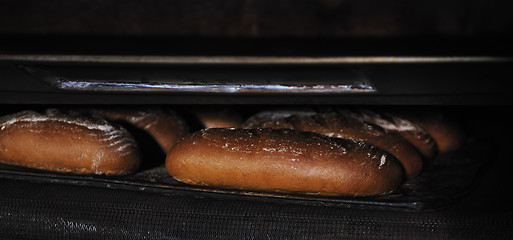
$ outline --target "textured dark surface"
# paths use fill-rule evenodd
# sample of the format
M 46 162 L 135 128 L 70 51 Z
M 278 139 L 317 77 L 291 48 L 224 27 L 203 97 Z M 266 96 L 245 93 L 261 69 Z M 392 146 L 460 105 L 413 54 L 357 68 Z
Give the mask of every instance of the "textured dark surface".
M 204 36 L 255 37 L 296 36 L 335 36 L 368 37 L 399 36 L 467 36 L 500 35 L 512 33 L 513 20 L 510 16 L 511 2 L 503 0 L 486 1 L 470 0 L 409 1 L 405 0 L 384 1 L 374 0 L 313 0 L 307 1 L 285 0 L 248 0 L 244 1 L 232 0 L 205 0 L 199 1 L 177 0 L 173 1 L 157 0 L 146 1 L 122 0 L 76 0 L 72 1 L 50 0 L 44 2 L 31 0 L 2 0 L 0 4 L 0 34 L 88 34 Z
M 508 239 L 512 237 L 513 216 L 511 211 L 451 211 L 420 214 L 331 208 L 327 207 L 313 207 L 248 201 L 224 200 L 161 195 L 118 190 L 111 190 L 87 187 L 72 187 L 56 184 L 40 184 L 0 179 L 0 231 L 4 238 L 29 239 L 92 239 L 107 235 L 109 239 L 300 239 L 327 239 L 340 238 L 379 239 L 415 238 L 450 239 Z

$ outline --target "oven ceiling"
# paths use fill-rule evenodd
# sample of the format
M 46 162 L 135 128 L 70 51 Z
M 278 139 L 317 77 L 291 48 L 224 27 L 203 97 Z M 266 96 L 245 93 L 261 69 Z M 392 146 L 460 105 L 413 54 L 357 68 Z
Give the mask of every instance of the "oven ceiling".
M 326 37 L 368 37 L 429 36 L 470 37 L 511 33 L 513 24 L 510 14 L 512 2 L 503 0 L 488 1 L 466 0 L 423 0 L 419 1 L 397 0 L 392 1 L 370 0 L 319 0 L 315 1 L 275 0 L 242 1 L 238 0 L 202 0 L 198 1 L 180 0 L 173 1 L 159 0 L 144 1 L 130 0 L 84 0 L 68 1 L 50 0 L 46 1 L 26 0 L 2 0 L 0 4 L 0 34 L 65 34 L 88 35 L 155 35 L 229 37 Z
M 329 0 L 307 1 L 283 0 L 279 1 L 265 0 L 252 1 L 226 0 L 175 1 L 93 0 L 64 1 L 0 0 L 0 79 L 4 82 L 0 88 L 0 103 L 108 103 L 181 104 L 210 103 L 229 104 L 268 103 L 329 104 L 435 104 L 463 105 L 512 103 L 509 88 L 505 87 L 512 77 L 511 68 L 513 20 L 509 13 L 513 6 L 512 1 L 485 1 L 441 0 L 429 1 Z M 96 85 L 120 80 L 121 76 L 107 77 L 104 73 L 133 67 L 137 68 L 143 84 L 156 82 L 150 76 L 177 78 L 169 69 L 184 65 L 205 72 L 229 69 L 237 64 L 237 79 L 228 79 L 229 83 L 245 83 L 239 79 L 250 79 L 255 71 L 283 72 L 306 68 L 307 73 L 328 71 L 346 74 L 356 69 L 374 91 L 352 94 L 341 91 L 334 94 L 289 94 L 287 99 L 273 93 L 258 94 L 248 93 L 227 94 L 215 92 L 176 94 L 116 91 L 68 91 L 48 82 L 28 73 L 25 69 L 39 69 L 52 75 L 66 77 L 73 83 Z M 210 83 L 219 79 L 200 79 L 192 72 L 182 79 L 197 79 L 201 83 Z M 333 82 L 332 73 L 313 82 Z M 159 68 L 160 75 L 146 72 L 148 64 L 152 68 Z M 98 72 L 98 76 L 88 76 L 87 70 Z M 283 77 L 273 82 L 283 83 Z

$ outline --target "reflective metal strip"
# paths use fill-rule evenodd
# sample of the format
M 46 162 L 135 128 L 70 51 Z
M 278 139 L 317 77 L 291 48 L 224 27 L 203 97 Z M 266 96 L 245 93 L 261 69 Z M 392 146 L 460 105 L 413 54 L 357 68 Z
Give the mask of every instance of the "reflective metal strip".
M 93 63 L 137 63 L 160 64 L 359 64 L 382 63 L 445 63 L 468 62 L 506 62 L 513 61 L 513 58 L 507 57 L 481 56 L 357 56 L 335 57 L 308 57 L 304 56 L 292 57 L 277 57 L 255 56 L 143 56 L 101 55 L 0 55 L 0 61 L 50 62 L 70 62 Z

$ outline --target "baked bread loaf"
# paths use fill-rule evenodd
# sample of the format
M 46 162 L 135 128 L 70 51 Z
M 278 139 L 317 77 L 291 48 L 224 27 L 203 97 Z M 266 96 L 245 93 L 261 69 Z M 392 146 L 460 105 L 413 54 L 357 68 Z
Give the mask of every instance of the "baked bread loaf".
M 244 122 L 242 118 L 238 113 L 233 110 L 228 108 L 218 109 L 207 109 L 201 108 L 203 109 L 197 109 L 193 110 L 193 113 L 197 118 L 204 128 L 240 128 Z
M 246 128 L 266 128 L 279 129 L 284 128 L 319 133 L 329 137 L 349 139 L 368 143 L 384 150 L 393 155 L 396 159 L 400 161 L 406 173 L 407 177 L 412 177 L 418 175 L 422 169 L 423 165 L 423 159 L 415 147 L 409 142 L 396 132 L 388 131 L 377 125 L 365 121 L 351 114 L 343 114 L 332 111 L 328 112 L 302 111 L 269 111 L 257 114 L 247 120 L 243 126 Z
M 173 111 L 155 108 L 145 109 L 122 109 L 118 108 L 116 109 L 95 109 L 86 111 L 91 115 L 99 117 L 103 117 L 111 121 L 125 122 L 145 131 L 154 139 L 165 153 L 177 142 L 187 134 L 189 133 L 189 128 L 185 120 L 183 119 Z
M 362 119 L 363 121 L 377 125 L 390 132 L 396 132 L 411 143 L 421 154 L 426 159 L 430 159 L 434 158 L 438 151 L 436 143 L 432 136 L 417 124 L 408 120 L 386 112 L 373 111 L 368 109 L 364 110 L 358 110 L 338 109 L 338 113 L 345 115 L 351 115 L 356 118 Z
M 64 114 L 52 108 L 43 114 L 32 111 L 25 111 L 0 118 L 0 162 L 7 164 L 58 172 L 65 172 L 83 174 L 121 175 L 133 173 L 140 164 L 138 148 L 132 136 L 123 128 L 111 125 L 104 120 L 84 117 L 74 112 Z
M 391 110 L 387 111 L 390 115 L 407 120 L 419 126 L 424 130 L 431 135 L 435 142 L 438 149 L 438 153 L 442 154 L 454 151 L 459 149 L 465 144 L 466 134 L 463 128 L 452 118 L 448 114 L 438 110 L 426 109 L 418 110 L 408 109 L 406 110 Z
M 335 139 L 311 132 L 303 132 L 287 129 L 274 130 L 270 129 L 255 129 L 211 128 L 196 132 L 183 139 L 169 151 L 166 161 L 166 168 L 170 175 L 179 181 L 189 184 L 213 187 L 254 191 L 265 191 L 328 195 L 367 196 L 389 193 L 400 185 L 404 177 L 404 172 L 399 162 L 391 155 L 380 149 L 365 143 L 344 139 Z

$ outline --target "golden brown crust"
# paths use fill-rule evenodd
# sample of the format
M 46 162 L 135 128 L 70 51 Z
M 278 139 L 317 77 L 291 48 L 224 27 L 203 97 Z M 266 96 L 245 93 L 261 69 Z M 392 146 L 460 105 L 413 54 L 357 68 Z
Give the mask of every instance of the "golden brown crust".
M 405 119 L 418 125 L 432 136 L 436 143 L 439 153 L 442 154 L 457 150 L 463 146 L 465 141 L 466 135 L 463 129 L 455 120 L 448 116 L 448 114 L 441 111 L 431 110 L 413 110 L 409 109 L 408 111 L 389 111 L 390 114 Z
M 170 110 L 152 109 L 100 109 L 90 110 L 89 112 L 94 115 L 104 117 L 110 120 L 127 122 L 149 133 L 160 146 L 165 153 L 189 132 L 189 128 L 185 120 L 183 119 L 174 112 Z
M 59 172 L 66 172 L 86 174 L 124 175 L 134 172 L 139 167 L 140 162 L 138 149 L 132 137 L 125 129 L 111 125 L 103 120 L 86 118 L 75 114 L 65 115 L 55 110 L 50 110 L 43 114 L 30 111 L 25 111 L 0 118 L 0 162 L 8 164 Z
M 339 114 L 353 115 L 357 118 L 362 119 L 363 121 L 378 125 L 386 130 L 390 132 L 395 132 L 399 134 L 413 145 L 421 154 L 426 159 L 430 159 L 434 158 L 438 150 L 435 141 L 432 136 L 417 124 L 406 119 L 385 112 L 368 110 L 353 110 L 339 109 Z
M 279 130 L 265 129 L 228 129 L 214 128 L 200 131 L 189 136 L 172 148 L 166 159 L 166 168 L 171 175 L 178 180 L 190 184 L 205 186 L 254 191 L 275 191 L 330 195 L 369 196 L 387 193 L 398 187 L 404 178 L 402 167 L 393 156 L 377 148 L 365 143 L 341 139 L 333 139 L 317 134 L 284 129 Z
M 408 177 L 412 177 L 418 175 L 422 169 L 423 165 L 423 161 L 418 151 L 405 139 L 396 132 L 389 132 L 377 125 L 366 122 L 351 115 L 334 112 L 273 112 L 266 112 L 261 114 L 257 114 L 254 118 L 250 118 L 244 125 L 245 128 L 269 128 L 276 129 L 285 128 L 318 133 L 335 138 L 342 138 L 365 142 L 387 151 L 400 161 L 403 166 Z
M 243 120 L 241 116 L 237 112 L 232 109 L 226 108 L 221 109 L 194 109 L 193 113 L 198 119 L 204 128 L 239 128 L 243 125 Z

